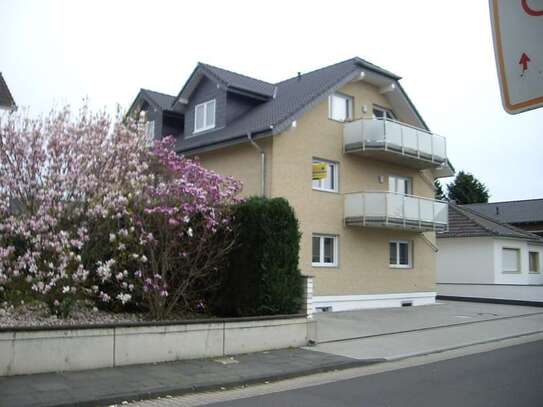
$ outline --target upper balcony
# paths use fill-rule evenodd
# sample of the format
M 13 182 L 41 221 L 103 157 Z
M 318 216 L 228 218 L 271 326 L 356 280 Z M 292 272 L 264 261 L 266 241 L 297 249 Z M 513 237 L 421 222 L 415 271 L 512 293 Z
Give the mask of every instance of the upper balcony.
M 437 168 L 445 165 L 447 161 L 446 144 L 445 138 L 422 129 L 390 119 L 380 118 L 368 118 L 345 123 L 344 128 L 344 151 L 395 163 L 417 169 Z
M 361 226 L 367 226 L 414 230 L 419 232 L 432 231 L 442 231 L 448 228 L 448 206 L 446 202 L 420 197 L 389 192 L 357 192 L 345 194 L 344 203 L 344 217 L 346 225 Z

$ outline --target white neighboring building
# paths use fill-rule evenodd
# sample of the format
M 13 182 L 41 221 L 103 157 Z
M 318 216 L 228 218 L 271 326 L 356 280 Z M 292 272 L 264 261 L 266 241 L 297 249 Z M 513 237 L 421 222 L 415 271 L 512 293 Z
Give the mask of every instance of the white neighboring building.
M 449 204 L 449 231 L 436 234 L 439 251 L 437 257 L 437 286 L 438 296 L 489 300 L 501 302 L 536 303 L 543 305 L 543 238 L 507 224 L 501 223 L 465 207 Z

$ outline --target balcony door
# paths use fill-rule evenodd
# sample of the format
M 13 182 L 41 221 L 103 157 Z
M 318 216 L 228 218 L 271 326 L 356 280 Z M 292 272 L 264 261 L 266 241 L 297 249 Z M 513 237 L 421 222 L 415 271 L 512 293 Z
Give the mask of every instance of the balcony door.
M 412 179 L 408 177 L 389 176 L 389 192 L 406 195 L 410 195 L 413 193 L 412 186 Z

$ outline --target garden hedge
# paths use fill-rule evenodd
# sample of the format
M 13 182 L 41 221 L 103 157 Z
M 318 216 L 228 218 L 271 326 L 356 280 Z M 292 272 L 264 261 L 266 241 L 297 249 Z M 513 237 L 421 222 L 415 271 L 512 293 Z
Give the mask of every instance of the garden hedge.
M 299 245 L 301 236 L 296 216 L 288 201 L 282 198 L 272 198 L 252 197 L 237 205 L 234 210 L 234 228 L 236 235 L 236 245 L 229 255 L 229 263 L 223 275 L 215 303 L 215 312 L 220 315 L 229 317 L 287 314 L 300 312 L 303 298 L 302 278 L 298 265 Z

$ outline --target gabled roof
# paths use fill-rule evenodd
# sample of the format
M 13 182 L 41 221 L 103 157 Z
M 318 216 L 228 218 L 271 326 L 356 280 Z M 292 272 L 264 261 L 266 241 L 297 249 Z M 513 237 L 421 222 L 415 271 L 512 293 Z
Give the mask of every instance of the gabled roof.
M 178 140 L 178 150 L 184 152 L 190 152 L 220 144 L 246 138 L 248 133 L 257 136 L 263 134 L 278 134 L 287 129 L 294 120 L 313 107 L 332 92 L 359 77 L 361 72 L 366 73 L 365 80 L 370 80 L 382 86 L 392 83 L 397 84 L 398 101 L 404 108 L 408 110 L 420 127 L 428 128 L 412 103 L 397 81 L 401 77 L 357 57 L 325 67 L 272 85 L 266 82 L 236 74 L 219 68 L 215 68 L 205 64 L 199 64 L 180 93 L 178 98 L 184 98 L 191 93 L 197 85 L 199 75 L 216 75 L 222 81 L 235 84 L 239 87 L 251 88 L 251 92 L 272 95 L 270 99 L 256 106 L 245 114 L 223 128 L 208 133 L 203 137 L 194 137 Z
M 253 78 L 210 65 L 202 63 L 201 66 L 205 68 L 215 76 L 220 81 L 224 83 L 227 87 L 241 90 L 265 96 L 269 98 L 273 97 L 275 89 L 275 85 L 258 79 Z
M 0 107 L 11 108 L 15 108 L 16 106 L 15 102 L 9 89 L 3 77 L 1 71 L 0 74 Z
M 543 243 L 543 239 L 536 235 L 506 224 L 498 222 L 476 212 L 464 206 L 458 206 L 449 202 L 449 226 L 447 231 L 437 233 L 437 238 L 472 237 L 481 237 L 486 236 L 515 238 L 541 242 Z
M 171 106 L 175 99 L 175 96 L 170 95 L 142 88 L 132 103 L 127 112 L 127 116 L 128 115 L 132 114 L 134 109 L 141 109 L 143 103 L 146 101 L 156 109 L 162 111 L 166 111 L 171 110 Z
M 509 223 L 528 223 L 543 222 L 543 199 L 533 199 L 529 200 L 523 200 L 488 203 L 464 205 L 467 208 L 500 222 Z
M 189 99 L 191 94 L 196 88 L 203 77 L 207 77 L 231 91 L 240 91 L 263 100 L 267 100 L 273 97 L 275 92 L 275 86 L 270 83 L 233 72 L 207 64 L 199 63 L 185 84 L 172 105 L 179 100 L 183 101 Z
M 141 89 L 141 91 L 145 93 L 161 110 L 170 110 L 173 103 L 175 99 L 175 96 L 170 95 L 146 89 Z

